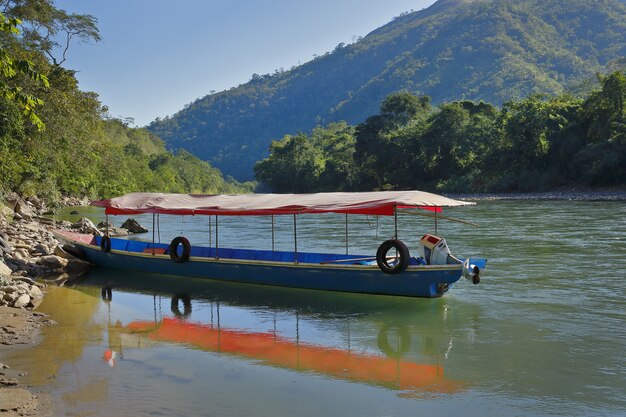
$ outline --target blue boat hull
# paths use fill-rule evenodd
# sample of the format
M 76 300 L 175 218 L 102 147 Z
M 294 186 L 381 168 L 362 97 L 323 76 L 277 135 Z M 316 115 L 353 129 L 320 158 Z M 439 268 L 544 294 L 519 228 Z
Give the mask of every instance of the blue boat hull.
M 302 263 L 223 258 L 214 258 L 191 256 L 187 262 L 174 263 L 167 254 L 155 254 L 112 249 L 109 253 L 102 251 L 99 246 L 77 242 L 71 242 L 83 251 L 86 260 L 96 265 L 114 269 L 173 275 L 184 277 L 194 277 L 236 282 L 308 289 L 429 298 L 442 296 L 462 275 L 462 265 L 409 265 L 406 270 L 398 274 L 385 274 L 375 265 L 325 263 Z

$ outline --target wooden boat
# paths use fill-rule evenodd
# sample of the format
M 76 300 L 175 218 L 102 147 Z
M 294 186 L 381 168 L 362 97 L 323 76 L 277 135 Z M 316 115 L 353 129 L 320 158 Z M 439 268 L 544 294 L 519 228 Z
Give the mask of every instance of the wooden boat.
M 428 210 L 435 219 L 441 219 L 442 207 L 453 207 L 474 204 L 419 191 L 296 194 L 200 195 L 148 193 L 134 193 L 112 199 L 97 201 L 91 204 L 104 208 L 108 219 L 109 215 L 152 213 L 157 214 L 215 216 L 215 240 L 210 247 L 194 246 L 183 236 L 176 237 L 170 244 L 155 243 L 153 234 L 152 242 L 141 242 L 103 236 L 80 235 L 67 232 L 57 232 L 58 238 L 74 245 L 90 263 L 109 268 L 259 284 L 323 290 L 419 297 L 437 297 L 444 294 L 463 276 L 477 284 L 487 261 L 481 258 L 463 259 L 452 256 L 444 238 L 428 234 L 420 240 L 416 256 L 411 256 L 408 247 L 398 238 L 397 215 L 399 210 Z M 333 213 L 394 216 L 395 232 L 394 238 L 382 242 L 376 254 L 336 254 L 299 252 L 297 245 L 297 215 L 302 214 L 316 214 Z M 219 247 L 218 216 L 273 216 L 278 215 L 293 215 L 294 237 L 294 251 L 254 250 Z

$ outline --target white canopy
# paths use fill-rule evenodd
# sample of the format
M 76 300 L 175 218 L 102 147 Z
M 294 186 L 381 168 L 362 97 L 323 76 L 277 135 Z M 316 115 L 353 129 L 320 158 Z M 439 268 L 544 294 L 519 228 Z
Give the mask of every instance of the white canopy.
M 253 194 L 231 195 L 205 195 L 146 193 L 133 193 L 110 199 L 93 202 L 91 205 L 105 207 L 106 214 L 128 214 L 153 213 L 187 215 L 267 215 L 321 213 L 338 213 L 384 215 L 393 215 L 396 209 L 420 208 L 439 212 L 441 207 L 450 207 L 470 205 L 475 203 L 459 201 L 431 193 L 416 191 L 383 191 L 381 192 L 342 192 L 303 194 Z

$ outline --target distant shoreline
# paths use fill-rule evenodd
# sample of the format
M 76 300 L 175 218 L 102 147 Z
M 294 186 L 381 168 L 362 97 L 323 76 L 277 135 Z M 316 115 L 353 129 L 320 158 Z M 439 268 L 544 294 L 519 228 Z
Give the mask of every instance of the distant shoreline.
M 525 193 L 486 193 L 464 194 L 449 194 L 449 196 L 457 199 L 478 200 L 515 200 L 538 201 L 586 201 L 590 202 L 597 201 L 626 201 L 626 190 L 609 190 L 597 191 L 587 190 L 583 191 L 575 190 L 567 190 L 565 191 L 531 192 Z

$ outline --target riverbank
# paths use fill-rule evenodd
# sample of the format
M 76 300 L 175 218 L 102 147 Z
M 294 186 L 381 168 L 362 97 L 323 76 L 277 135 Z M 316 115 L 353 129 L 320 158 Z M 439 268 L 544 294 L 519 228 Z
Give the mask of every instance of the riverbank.
M 53 321 L 49 320 L 45 314 L 22 309 L 0 306 L 0 344 L 2 348 L 0 352 L 0 416 L 45 416 L 52 415 L 53 410 L 48 396 L 44 393 L 36 393 L 21 386 L 19 378 L 35 370 L 27 369 L 14 369 L 3 362 L 3 357 L 11 351 L 17 350 L 30 345 L 38 343 L 39 330 L 43 326 L 55 325 Z
M 73 225 L 65 224 L 54 225 L 52 221 L 40 215 L 49 210 L 40 200 L 26 201 L 12 194 L 10 201 L 3 202 L 0 214 L 0 416 L 45 416 L 54 414 L 49 400 L 45 393 L 33 393 L 30 387 L 21 387 L 20 378 L 36 370 L 28 369 L 13 369 L 5 360 L 6 356 L 13 351 L 37 344 L 41 327 L 56 324 L 44 314 L 33 310 L 41 303 L 47 286 L 46 281 L 64 282 L 72 274 L 79 274 L 89 268 L 86 263 L 67 254 L 62 250 L 51 232 L 52 227 L 68 228 Z
M 40 330 L 44 326 L 52 326 L 56 324 L 44 314 L 35 310 L 43 299 L 48 285 L 63 285 L 70 280 L 76 279 L 89 269 L 90 265 L 66 252 L 52 233 L 53 229 L 69 230 L 82 233 L 101 234 L 101 230 L 88 219 L 82 219 L 75 223 L 64 221 L 56 222 L 45 215 L 52 213 L 44 202 L 36 198 L 25 200 L 15 195 L 11 195 L 9 200 L 0 204 L 0 416 L 45 416 L 54 414 L 50 402 L 45 393 L 34 393 L 31 387 L 22 387 L 19 378 L 37 370 L 31 369 L 14 369 L 5 360 L 9 353 L 38 343 Z M 64 206 L 86 205 L 88 201 L 77 199 L 64 199 L 60 204 Z M 129 230 L 114 228 L 116 235 L 129 234 Z
M 450 197 L 454 198 L 480 201 L 483 200 L 513 200 L 536 201 L 587 201 L 591 202 L 596 201 L 626 201 L 626 189 L 594 190 L 559 190 L 544 192 L 516 193 L 492 193 L 470 194 L 451 194 Z

